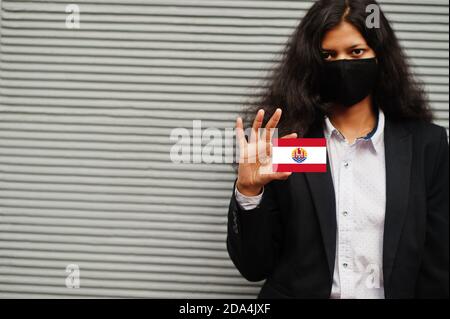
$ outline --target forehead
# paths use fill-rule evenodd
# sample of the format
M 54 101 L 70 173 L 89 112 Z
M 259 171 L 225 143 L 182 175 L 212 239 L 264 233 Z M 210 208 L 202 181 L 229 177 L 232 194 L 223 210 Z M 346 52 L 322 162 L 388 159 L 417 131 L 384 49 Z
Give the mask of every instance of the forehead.
M 337 26 L 326 33 L 322 41 L 322 49 L 327 50 L 344 50 L 351 47 L 358 45 L 367 45 L 366 41 L 362 35 L 355 26 L 349 23 L 344 21 Z

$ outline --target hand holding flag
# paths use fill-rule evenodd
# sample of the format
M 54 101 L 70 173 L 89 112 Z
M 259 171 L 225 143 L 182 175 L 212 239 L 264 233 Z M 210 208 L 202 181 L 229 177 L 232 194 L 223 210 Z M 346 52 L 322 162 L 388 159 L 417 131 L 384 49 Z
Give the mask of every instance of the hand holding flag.
M 236 129 L 240 155 L 239 164 L 237 186 L 238 190 L 244 195 L 249 196 L 255 196 L 261 193 L 262 188 L 271 181 L 276 180 L 285 180 L 293 173 L 289 172 L 277 172 L 273 173 L 272 160 L 272 145 L 271 145 L 273 134 L 281 118 L 282 112 L 281 108 L 277 110 L 268 122 L 261 137 L 259 135 L 259 130 L 262 126 L 264 118 L 264 110 L 259 110 L 254 121 L 248 142 L 245 137 L 242 118 L 238 118 L 236 122 Z M 294 133 L 283 137 L 292 139 L 298 136 Z

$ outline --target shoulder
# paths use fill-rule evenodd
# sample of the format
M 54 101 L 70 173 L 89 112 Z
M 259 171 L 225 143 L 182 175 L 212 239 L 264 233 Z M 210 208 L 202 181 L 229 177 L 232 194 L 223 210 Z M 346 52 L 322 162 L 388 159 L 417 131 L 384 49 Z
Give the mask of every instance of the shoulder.
M 436 178 L 440 178 L 445 179 L 445 175 L 448 176 L 445 172 L 444 167 L 448 167 L 449 155 L 447 129 L 438 125 L 424 121 L 416 120 L 410 120 L 402 123 L 402 127 L 407 130 L 412 141 L 412 154 L 415 161 L 419 166 L 413 166 L 417 169 L 423 168 L 426 177 L 426 185 L 429 187 L 436 183 Z
M 447 136 L 447 130 L 446 128 L 436 124 L 421 120 L 408 120 L 397 123 L 407 130 L 409 134 L 413 135 L 413 140 L 422 144 L 441 144 L 444 140 L 447 144 L 448 139 Z

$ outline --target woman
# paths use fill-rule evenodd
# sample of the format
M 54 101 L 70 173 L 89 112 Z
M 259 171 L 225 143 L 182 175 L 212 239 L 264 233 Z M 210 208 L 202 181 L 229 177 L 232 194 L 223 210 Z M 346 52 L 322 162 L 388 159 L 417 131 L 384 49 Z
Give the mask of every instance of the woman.
M 405 56 L 393 31 L 382 12 L 380 16 L 380 29 L 366 27 L 366 7 L 377 2 L 368 0 L 321 0 L 316 2 L 301 22 L 285 52 L 283 61 L 271 76 L 267 90 L 258 104 L 263 108 L 250 107 L 248 114 L 256 114 L 248 142 L 243 135 L 243 119 L 237 119 L 238 138 L 242 155 L 253 146 L 264 146 L 270 156 L 270 140 L 259 138 L 255 132 L 263 126 L 269 129 L 276 127 L 288 137 L 327 138 L 328 173 L 284 173 L 262 174 L 260 169 L 271 162 L 250 163 L 244 155 L 240 163 L 229 211 L 227 244 L 230 257 L 243 276 L 250 281 L 266 280 L 259 294 L 259 298 L 449 298 L 449 249 L 448 146 L 446 130 L 431 123 L 432 116 L 421 87 L 410 74 Z

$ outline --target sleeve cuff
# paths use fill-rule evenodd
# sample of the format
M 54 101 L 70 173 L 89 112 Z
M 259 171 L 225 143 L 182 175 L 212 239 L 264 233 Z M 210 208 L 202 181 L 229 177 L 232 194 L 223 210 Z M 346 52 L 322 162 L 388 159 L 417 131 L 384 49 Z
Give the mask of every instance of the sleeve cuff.
M 247 211 L 253 210 L 254 209 L 258 207 L 262 200 L 262 199 L 264 192 L 264 188 L 260 195 L 254 196 L 249 197 L 242 194 L 238 191 L 237 187 L 235 187 L 235 197 L 237 202 L 242 210 Z

